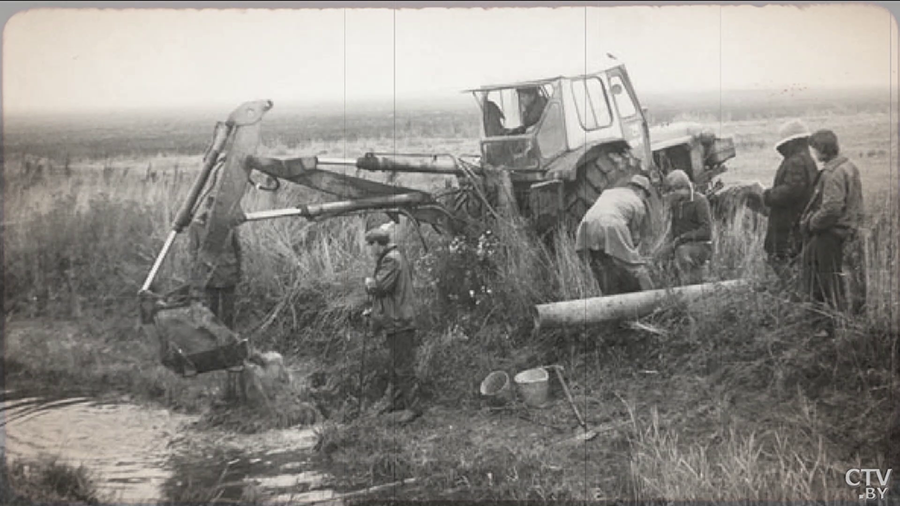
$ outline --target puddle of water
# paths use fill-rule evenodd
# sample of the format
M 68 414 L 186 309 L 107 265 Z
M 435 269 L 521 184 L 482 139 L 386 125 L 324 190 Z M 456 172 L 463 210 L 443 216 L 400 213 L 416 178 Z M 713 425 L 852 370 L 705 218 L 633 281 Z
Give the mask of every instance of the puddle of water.
M 97 404 L 86 398 L 77 398 L 52 401 L 30 398 L 5 403 L 3 410 L 4 437 L 1 444 L 8 460 L 52 458 L 58 462 L 77 467 L 83 464 L 96 479 L 100 494 L 117 502 L 138 503 L 154 502 L 160 498 L 161 486 L 169 476 L 165 465 L 170 453 L 167 443 L 190 418 L 171 414 L 164 410 L 153 410 L 125 404 L 107 405 Z
M 197 433 L 186 431 L 196 417 L 174 414 L 162 409 L 150 409 L 127 404 L 102 404 L 87 398 L 56 399 L 37 397 L 14 398 L 8 392 L 3 393 L 1 422 L 6 436 L 0 442 L 8 459 L 38 459 L 46 456 L 73 466 L 84 465 L 94 477 L 101 495 L 118 503 L 155 503 L 162 500 L 180 500 L 200 492 L 207 500 L 211 495 L 223 500 L 240 501 L 248 489 L 264 495 L 268 503 L 326 500 L 335 496 L 333 491 L 322 488 L 328 477 L 311 469 L 311 449 L 318 439 L 311 428 L 288 429 L 253 435 L 239 435 L 223 433 Z
M 196 499 L 190 495 L 190 490 L 200 490 L 208 495 L 212 492 L 221 499 L 228 501 L 243 501 L 249 499 L 243 494 L 254 491 L 261 492 L 266 496 L 265 502 L 306 501 L 332 498 L 336 493 L 324 487 L 329 477 L 311 469 L 310 459 L 312 446 L 315 442 L 313 430 L 309 429 L 286 429 L 237 439 L 233 436 L 212 437 L 208 442 L 194 443 L 189 451 L 180 453 L 173 458 L 174 474 L 178 479 L 171 479 L 167 485 L 167 496 L 182 499 Z

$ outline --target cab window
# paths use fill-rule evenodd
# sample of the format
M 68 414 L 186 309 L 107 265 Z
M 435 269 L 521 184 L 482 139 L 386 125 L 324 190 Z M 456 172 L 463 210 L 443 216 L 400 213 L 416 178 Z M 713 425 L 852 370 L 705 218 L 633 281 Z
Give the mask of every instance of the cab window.
M 585 130 L 594 130 L 612 125 L 612 116 L 606 90 L 601 80 L 595 76 L 571 80 L 571 87 L 580 123 Z

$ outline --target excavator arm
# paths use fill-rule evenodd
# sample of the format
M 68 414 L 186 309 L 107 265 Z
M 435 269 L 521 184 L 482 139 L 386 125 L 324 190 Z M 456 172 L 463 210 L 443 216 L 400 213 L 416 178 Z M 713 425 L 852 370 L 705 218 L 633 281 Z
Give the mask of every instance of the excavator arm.
M 226 121 L 216 124 L 211 144 L 204 156 L 201 169 L 178 213 L 165 242 L 139 292 L 142 328 L 160 341 L 160 357 L 163 365 L 184 376 L 239 367 L 250 355 L 248 342 L 224 325 L 202 302 L 202 294 L 210 272 L 227 255 L 234 228 L 247 222 L 286 217 L 298 217 L 315 220 L 362 212 L 381 211 L 397 222 L 401 213 L 417 224 L 428 223 L 438 230 L 453 228 L 461 217 L 429 192 L 375 181 L 326 170 L 325 166 L 351 166 L 362 170 L 378 172 L 413 172 L 457 176 L 478 183 L 477 166 L 448 155 L 440 159 L 433 155 L 407 155 L 420 158 L 427 156 L 430 160 L 423 162 L 401 162 L 393 158 L 370 153 L 358 159 L 330 159 L 311 157 L 284 160 L 258 156 L 262 118 L 274 107 L 270 99 L 246 102 L 233 111 Z M 342 200 L 317 204 L 301 204 L 291 208 L 245 213 L 240 202 L 250 188 L 256 186 L 250 175 L 255 171 L 265 174 L 279 183 L 285 181 L 308 187 Z M 189 226 L 198 228 L 189 284 L 164 295 L 156 294 L 151 287 L 177 236 Z

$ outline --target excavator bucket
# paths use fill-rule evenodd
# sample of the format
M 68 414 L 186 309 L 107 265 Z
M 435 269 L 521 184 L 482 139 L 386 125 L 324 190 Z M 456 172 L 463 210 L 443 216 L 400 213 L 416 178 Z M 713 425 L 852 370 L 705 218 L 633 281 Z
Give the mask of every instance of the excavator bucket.
M 249 343 L 222 323 L 202 302 L 190 296 L 189 285 L 162 297 L 145 297 L 141 306 L 142 324 L 145 332 L 155 337 L 158 343 L 161 363 L 170 370 L 185 377 L 220 370 L 240 370 L 250 354 Z
M 268 100 L 258 100 L 243 104 L 233 111 L 226 122 L 217 124 L 212 143 L 204 158 L 203 166 L 180 211 L 166 241 L 139 294 L 141 321 L 146 333 L 155 337 L 160 346 L 160 360 L 165 367 L 185 377 L 225 369 L 240 369 L 249 355 L 249 345 L 215 316 L 196 294 L 203 290 L 210 270 L 214 270 L 229 247 L 233 227 L 245 218 L 239 202 L 249 185 L 249 170 L 245 164 L 246 157 L 255 153 L 259 143 L 261 118 L 274 105 Z M 163 296 L 151 292 L 150 287 L 176 236 L 190 225 L 195 227 L 196 237 L 192 248 L 197 256 L 190 283 Z M 194 222 L 196 209 L 203 209 L 203 217 Z M 207 192 L 202 191 L 212 179 Z

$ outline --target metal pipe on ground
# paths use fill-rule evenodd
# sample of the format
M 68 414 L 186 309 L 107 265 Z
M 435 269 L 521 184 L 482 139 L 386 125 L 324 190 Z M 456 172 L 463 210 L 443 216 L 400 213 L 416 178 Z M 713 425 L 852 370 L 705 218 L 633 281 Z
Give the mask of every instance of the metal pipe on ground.
M 610 296 L 605 296 L 535 305 L 534 326 L 536 331 L 596 324 L 606 321 L 637 318 L 650 313 L 664 302 L 674 297 L 690 302 L 700 297 L 708 296 L 717 292 L 731 290 L 749 285 L 752 281 L 744 279 L 684 286 L 667 289 L 654 290 Z

